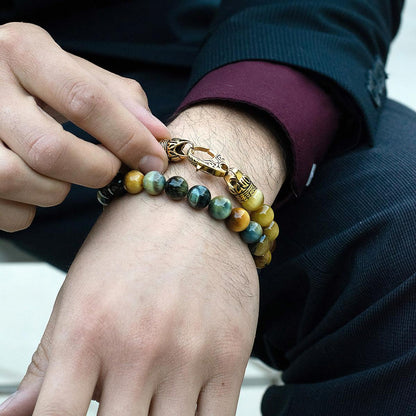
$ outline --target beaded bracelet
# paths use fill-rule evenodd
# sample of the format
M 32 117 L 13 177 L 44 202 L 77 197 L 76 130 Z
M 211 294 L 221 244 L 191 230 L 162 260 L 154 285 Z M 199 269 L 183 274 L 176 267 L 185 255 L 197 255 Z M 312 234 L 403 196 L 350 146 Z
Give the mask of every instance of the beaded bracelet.
M 196 167 L 196 170 L 218 177 L 223 177 L 226 183 L 228 190 L 247 211 L 257 211 L 263 204 L 264 200 L 264 196 L 261 190 L 257 188 L 250 178 L 240 170 L 236 168 L 229 167 L 224 158 L 219 154 L 215 154 L 208 148 L 197 146 L 190 140 L 175 138 L 163 140 L 160 143 L 164 149 L 170 162 L 178 162 L 187 159 L 190 163 Z M 197 152 L 207 154 L 210 158 L 201 158 L 197 156 Z
M 179 201 L 186 197 L 189 205 L 193 208 L 199 210 L 208 207 L 208 211 L 212 218 L 219 220 L 225 220 L 227 227 L 232 231 L 239 233 L 243 241 L 248 244 L 257 268 L 261 269 L 270 264 L 275 245 L 275 241 L 279 233 L 279 228 L 274 219 L 274 212 L 270 206 L 263 204 L 250 214 L 246 209 L 239 207 L 233 208 L 230 200 L 222 195 L 211 198 L 211 192 L 204 185 L 196 185 L 188 190 L 188 184 L 185 179 L 179 176 L 173 176 L 167 180 L 160 172 L 152 171 L 144 175 L 140 171 L 132 170 L 124 175 L 119 173 L 110 184 L 98 191 L 97 196 L 98 201 L 104 206 L 108 205 L 112 200 L 126 193 L 137 194 L 144 190 L 151 195 L 159 195 L 164 191 L 170 199 Z

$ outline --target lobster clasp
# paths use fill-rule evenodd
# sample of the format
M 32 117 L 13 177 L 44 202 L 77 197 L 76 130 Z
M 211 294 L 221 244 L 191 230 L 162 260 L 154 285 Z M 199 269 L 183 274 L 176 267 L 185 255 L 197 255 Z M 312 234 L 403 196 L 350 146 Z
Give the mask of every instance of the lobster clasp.
M 224 158 L 220 155 L 215 155 L 210 149 L 202 147 L 193 147 L 189 149 L 187 156 L 190 163 L 195 166 L 197 171 L 201 171 L 218 177 L 224 177 L 228 172 L 228 167 L 226 163 Z M 196 157 L 195 152 L 202 152 L 207 154 L 211 157 L 206 159 L 204 158 Z

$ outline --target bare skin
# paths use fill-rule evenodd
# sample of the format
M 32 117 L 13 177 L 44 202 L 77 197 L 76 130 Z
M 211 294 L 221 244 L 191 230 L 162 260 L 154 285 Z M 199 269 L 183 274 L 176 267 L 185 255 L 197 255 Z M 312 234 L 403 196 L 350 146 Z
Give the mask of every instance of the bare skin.
M 33 220 L 37 206 L 52 206 L 61 203 L 69 191 L 71 183 L 98 188 L 108 183 L 117 172 L 122 162 L 133 168 L 139 167 L 146 172 L 153 169 L 164 170 L 167 165 L 167 158 L 155 139 L 169 137 L 169 130 L 149 111 L 146 95 L 138 83 L 111 73 L 62 50 L 44 30 L 37 26 L 24 23 L 10 23 L 0 27 L 0 230 L 12 232 L 27 228 Z M 102 145 L 88 143 L 65 131 L 59 122 L 70 120 L 99 140 Z
M 241 384 L 255 334 L 258 310 L 258 275 L 247 247 L 236 234 L 227 230 L 223 223 L 210 218 L 207 212 L 195 212 L 184 202 L 172 202 L 164 195 L 153 197 L 143 193 L 137 196 L 127 196 L 115 201 L 106 209 L 77 256 L 59 294 L 47 328 L 17 395 L 0 412 L 0 416 L 85 415 L 91 398 L 100 401 L 99 415 L 145 416 L 196 415 L 230 416 L 235 414 Z M 284 160 L 279 145 L 268 128 L 243 111 L 216 104 L 205 104 L 191 108 L 179 115 L 169 127 L 171 135 L 188 138 L 222 153 L 232 164 L 247 172 L 264 192 L 267 203 L 272 203 L 285 178 Z M 190 186 L 198 183 L 207 185 L 214 195 L 226 194 L 222 180 L 196 172 L 192 166 L 185 162 L 169 166 L 166 176 L 179 174 L 187 178 Z
M 0 416 L 84 415 L 92 398 L 100 401 L 100 415 L 195 415 L 234 415 L 246 364 L 253 344 L 258 312 L 258 276 L 247 246 L 221 223 L 210 218 L 206 212 L 195 212 L 184 203 L 174 203 L 164 196 L 154 197 L 143 194 L 136 197 L 127 196 L 113 202 L 100 218 L 77 256 L 59 293 L 47 328 L 17 394 L 0 409 Z M 223 154 L 231 166 L 239 167 L 253 178 L 271 204 L 285 179 L 285 164 L 280 146 L 269 127 L 243 109 L 219 104 L 205 104 L 193 107 L 180 114 L 167 128 L 151 114 L 144 91 L 135 81 L 122 78 L 62 50 L 44 30 L 31 24 L 14 23 L 0 26 L 0 80 L 2 91 L 0 105 L 0 230 L 15 231 L 28 227 L 33 219 L 36 207 L 58 205 L 66 196 L 72 183 L 99 188 L 110 181 L 123 162 L 134 169 L 165 171 L 167 159 L 157 139 L 173 136 L 185 137 Z M 198 183 L 207 185 L 214 196 L 227 193 L 221 180 L 198 173 L 187 163 L 170 165 L 167 174 L 185 176 L 191 186 Z M 60 123 L 70 120 L 97 138 L 102 145 L 91 145 L 63 130 Z

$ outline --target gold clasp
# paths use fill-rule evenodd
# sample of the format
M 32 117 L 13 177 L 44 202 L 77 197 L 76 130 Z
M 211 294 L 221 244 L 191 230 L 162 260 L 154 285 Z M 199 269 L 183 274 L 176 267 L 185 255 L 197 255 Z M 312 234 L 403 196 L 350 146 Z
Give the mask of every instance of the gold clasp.
M 202 147 L 193 147 L 188 150 L 188 159 L 191 164 L 195 166 L 197 171 L 201 171 L 218 177 L 224 177 L 228 171 L 228 167 L 226 163 L 224 158 L 220 155 L 215 155 L 210 149 Z M 194 152 L 201 152 L 206 153 L 211 157 L 208 159 L 203 159 L 196 156 Z
M 175 138 L 171 139 L 167 139 L 159 142 L 164 149 L 168 157 L 168 160 L 172 162 L 178 162 L 186 158 L 188 154 L 189 149 L 185 149 L 188 147 L 193 149 L 194 145 L 191 141 L 185 139 Z

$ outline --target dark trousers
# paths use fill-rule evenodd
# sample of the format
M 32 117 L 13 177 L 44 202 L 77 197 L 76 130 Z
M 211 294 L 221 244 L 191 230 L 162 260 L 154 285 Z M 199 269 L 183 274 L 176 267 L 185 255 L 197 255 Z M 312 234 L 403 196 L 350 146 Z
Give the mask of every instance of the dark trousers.
M 383 111 L 374 147 L 362 146 L 342 156 L 331 159 L 319 166 L 311 186 L 299 200 L 288 203 L 277 214 L 281 232 L 271 268 L 261 274 L 261 307 L 258 331 L 254 353 L 272 366 L 283 369 L 284 386 L 273 386 L 268 389 L 261 406 L 264 416 L 342 416 L 359 415 L 416 416 L 416 113 L 390 100 Z
M 329 159 L 319 166 L 312 184 L 299 199 L 289 202 L 276 213 L 281 232 L 272 265 L 261 274 L 261 303 L 259 325 L 253 354 L 272 366 L 284 370 L 285 385 L 268 388 L 261 408 L 265 416 L 279 416 L 416 415 L 416 189 L 416 114 L 391 100 L 384 108 L 374 148 L 363 145 L 343 155 Z M 95 191 L 74 186 L 69 198 L 59 207 L 40 210 L 31 229 L 10 235 L 0 232 L 1 237 L 10 239 L 22 248 L 64 270 L 68 268 L 79 247 L 101 210 L 95 198 Z M 176 106 L 184 89 L 187 74 L 169 72 L 168 82 L 162 77 L 156 82 L 144 75 L 139 80 L 149 94 L 150 105 L 155 114 L 165 118 Z

